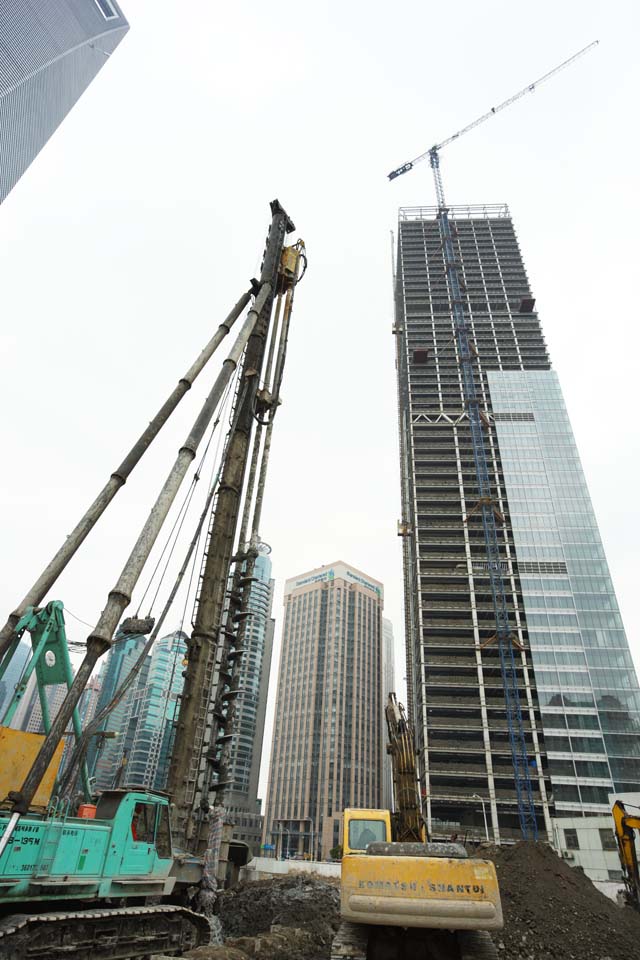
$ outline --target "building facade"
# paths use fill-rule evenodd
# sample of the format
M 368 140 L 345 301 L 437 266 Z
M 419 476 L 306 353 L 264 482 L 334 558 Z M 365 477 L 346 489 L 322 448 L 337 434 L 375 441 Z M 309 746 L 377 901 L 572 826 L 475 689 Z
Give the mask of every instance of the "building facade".
M 382 683 L 382 584 L 353 567 L 338 561 L 286 581 L 284 595 L 285 608 L 264 835 L 265 842 L 273 846 L 277 856 L 307 856 L 324 859 L 341 840 L 341 812 L 347 806 L 380 808 L 382 800 L 382 734 L 383 712 Z
M 387 752 L 387 743 L 388 739 L 386 721 L 384 714 L 386 704 L 389 693 L 396 692 L 395 675 L 394 642 L 393 625 L 389 619 L 382 617 L 382 636 L 383 640 L 382 659 L 382 746 L 383 768 L 382 791 L 382 804 L 384 809 L 393 810 L 393 787 L 391 758 Z
M 116 738 L 106 739 L 99 736 L 94 738 L 87 752 L 87 764 L 89 775 L 95 777 L 95 785 L 98 790 L 110 789 L 118 782 L 122 775 L 122 761 L 124 757 L 124 751 L 126 724 L 130 706 L 137 684 L 134 682 L 118 704 L 113 708 L 101 726 L 100 730 L 116 733 Z M 100 673 L 100 693 L 95 711 L 97 715 L 108 705 L 136 662 L 146 642 L 146 638 L 141 635 L 124 636 L 116 633 L 116 639 L 108 653 Z
M 499 513 L 500 563 L 506 587 L 528 761 L 539 831 L 552 838 L 551 815 L 574 817 L 608 812 L 608 794 L 616 790 L 637 790 L 640 782 L 640 694 L 589 496 L 557 378 L 551 365 L 509 212 L 505 206 L 450 208 L 455 251 L 463 284 L 463 305 L 477 362 L 475 374 L 494 501 Z M 412 208 L 400 210 L 395 325 L 401 436 L 404 567 L 409 702 L 418 737 L 421 783 L 428 822 L 434 835 L 460 831 L 483 835 L 482 807 L 487 810 L 494 839 L 518 835 L 516 795 L 495 626 L 470 435 L 436 208 Z
M 184 685 L 183 676 L 187 636 L 183 631 L 177 630 L 156 640 L 128 700 L 128 711 L 123 723 L 122 775 L 118 785 L 125 787 L 143 787 L 153 790 L 164 790 L 166 785 L 170 753 L 173 741 L 173 726 L 177 711 L 178 698 Z
M 238 683 L 240 691 L 237 699 L 229 768 L 233 786 L 227 791 L 225 805 L 229 819 L 234 823 L 233 836 L 250 844 L 255 856 L 259 854 L 263 829 L 263 820 L 258 789 L 275 622 L 271 615 L 275 582 L 272 578 L 271 548 L 265 543 L 260 543 L 254 569 L 248 605 L 249 615 L 245 622 L 243 646 L 244 653 L 240 663 Z
M 0 5 L 0 35 L 3 39 L 0 63 L 0 203 L 4 199 L 116 48 L 128 30 L 128 24 L 117 3 L 112 0 L 7 0 Z
M 13 656 L 6 667 L 5 673 L 0 681 L 0 723 L 10 704 L 32 650 L 31 644 L 22 640 Z

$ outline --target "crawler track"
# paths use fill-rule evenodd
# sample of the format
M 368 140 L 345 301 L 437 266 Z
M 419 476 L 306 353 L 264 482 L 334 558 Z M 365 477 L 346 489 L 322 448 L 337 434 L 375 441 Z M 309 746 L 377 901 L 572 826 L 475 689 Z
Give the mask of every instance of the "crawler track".
M 174 955 L 209 942 L 210 928 L 206 918 L 187 909 L 172 905 L 109 909 L 105 908 L 9 916 L 0 921 L 0 960 L 67 960 L 71 956 L 76 960 L 123 960 L 158 953 Z
M 497 960 L 498 954 L 489 934 L 484 931 L 460 931 L 456 933 L 437 930 L 407 930 L 343 922 L 334 939 L 331 952 L 331 960 Z

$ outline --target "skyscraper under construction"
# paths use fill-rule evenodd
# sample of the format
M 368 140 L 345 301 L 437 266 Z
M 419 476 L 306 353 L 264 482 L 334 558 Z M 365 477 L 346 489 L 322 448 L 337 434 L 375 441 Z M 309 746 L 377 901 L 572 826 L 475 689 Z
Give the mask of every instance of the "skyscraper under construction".
M 454 253 L 474 361 L 475 388 L 479 402 L 513 648 L 529 778 L 539 833 L 551 831 L 551 816 L 576 816 L 606 812 L 610 792 L 640 790 L 640 692 L 596 523 L 557 377 L 552 369 L 509 211 L 505 205 L 449 207 Z M 495 838 L 519 835 L 518 802 L 513 761 L 513 725 L 506 705 L 484 531 L 464 383 L 437 208 L 402 208 L 399 213 L 395 332 L 397 353 L 403 513 L 399 528 L 404 544 L 408 700 L 416 729 L 425 812 L 432 833 L 485 832 L 483 812 L 487 813 L 487 829 Z

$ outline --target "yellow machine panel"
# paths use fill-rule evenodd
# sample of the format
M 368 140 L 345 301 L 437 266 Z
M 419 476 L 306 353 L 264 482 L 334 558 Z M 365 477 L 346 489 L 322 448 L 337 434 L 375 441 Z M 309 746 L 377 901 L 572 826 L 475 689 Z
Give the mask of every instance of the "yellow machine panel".
M 362 924 L 458 929 L 493 930 L 504 926 L 498 884 L 494 864 L 488 860 L 401 856 L 352 855 L 343 857 L 341 883 L 341 914 L 343 919 Z
M 44 735 L 29 733 L 0 726 L 0 756 L 2 760 L 0 767 L 0 802 L 4 801 L 10 791 L 19 789 L 31 767 L 45 738 Z M 63 739 L 58 745 L 50 764 L 34 796 L 32 807 L 45 809 L 52 793 L 65 744 Z

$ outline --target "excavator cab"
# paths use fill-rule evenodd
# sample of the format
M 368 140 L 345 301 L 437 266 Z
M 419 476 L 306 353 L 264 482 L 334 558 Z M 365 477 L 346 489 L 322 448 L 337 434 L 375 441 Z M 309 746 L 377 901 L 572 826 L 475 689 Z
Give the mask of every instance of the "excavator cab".
M 389 812 L 384 810 L 356 809 L 346 809 L 344 813 L 343 830 L 343 856 L 362 854 L 366 853 L 368 844 L 378 842 L 391 842 L 392 838 L 390 816 Z

